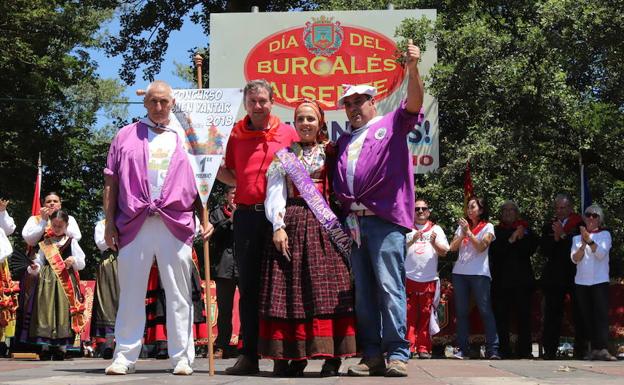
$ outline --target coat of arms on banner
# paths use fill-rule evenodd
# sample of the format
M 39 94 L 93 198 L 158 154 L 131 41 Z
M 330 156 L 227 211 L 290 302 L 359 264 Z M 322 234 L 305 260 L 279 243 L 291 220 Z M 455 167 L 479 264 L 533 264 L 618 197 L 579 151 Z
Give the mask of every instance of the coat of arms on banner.
M 312 18 L 312 22 L 306 22 L 303 37 L 305 45 L 309 52 L 317 56 L 330 56 L 336 52 L 341 47 L 344 36 L 343 30 L 339 22 L 333 22 L 333 17 L 328 17 L 322 16 L 318 18 Z

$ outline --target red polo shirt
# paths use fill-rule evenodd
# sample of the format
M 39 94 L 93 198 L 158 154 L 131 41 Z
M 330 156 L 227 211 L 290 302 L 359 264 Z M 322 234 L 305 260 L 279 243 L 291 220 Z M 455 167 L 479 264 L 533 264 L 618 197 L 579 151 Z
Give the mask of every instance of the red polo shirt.
M 237 186 L 234 203 L 250 205 L 264 202 L 266 194 L 266 172 L 274 157 L 275 152 L 282 148 L 286 147 L 299 140 L 295 129 L 281 122 L 275 133 L 268 139 L 263 136 L 249 137 L 243 138 L 235 136 L 230 137 L 227 144 L 225 159 L 225 167 L 235 172 Z

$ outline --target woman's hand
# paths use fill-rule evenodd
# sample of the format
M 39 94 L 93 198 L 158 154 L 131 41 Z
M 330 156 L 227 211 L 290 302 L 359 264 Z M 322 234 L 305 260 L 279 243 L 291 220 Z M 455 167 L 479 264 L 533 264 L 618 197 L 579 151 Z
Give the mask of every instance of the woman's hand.
M 288 246 L 288 237 L 284 228 L 281 228 L 274 232 L 273 236 L 273 240 L 274 244 L 278 251 L 282 253 L 286 259 L 290 261 L 291 257 L 290 252 Z
M 69 257 L 64 260 L 64 261 L 66 269 L 70 269 L 73 265 L 75 262 L 75 258 L 72 256 Z
M 461 228 L 464 235 L 468 235 L 468 234 L 470 231 L 470 229 L 468 221 L 464 218 L 460 218 L 458 221 L 458 223 Z

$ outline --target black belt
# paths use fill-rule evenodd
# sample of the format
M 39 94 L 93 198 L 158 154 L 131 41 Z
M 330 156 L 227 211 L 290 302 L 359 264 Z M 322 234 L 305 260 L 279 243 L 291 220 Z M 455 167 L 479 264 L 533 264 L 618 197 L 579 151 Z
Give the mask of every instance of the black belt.
M 248 210 L 261 212 L 266 210 L 265 209 L 264 204 L 260 203 L 252 204 L 253 205 L 242 204 L 238 203 L 240 204 L 237 204 L 236 209 L 238 210 L 242 209 L 243 210 Z

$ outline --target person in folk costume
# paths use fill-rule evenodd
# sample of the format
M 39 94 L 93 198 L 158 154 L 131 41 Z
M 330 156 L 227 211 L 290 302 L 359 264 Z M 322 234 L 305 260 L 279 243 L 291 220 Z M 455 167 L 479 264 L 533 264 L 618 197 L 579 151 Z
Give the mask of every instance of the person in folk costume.
M 46 230 L 50 228 L 50 222 L 49 218 L 50 214 L 62 208 L 62 200 L 59 194 L 55 192 L 49 192 L 43 199 L 39 215 L 31 216 L 27 221 L 22 230 L 22 236 L 24 240 L 29 246 L 33 247 L 37 246 L 44 236 Z M 67 235 L 79 242 L 82 236 L 77 223 L 73 216 L 70 215 L 67 230 Z
M 407 249 L 407 254 L 405 263 L 407 300 L 407 333 L 406 337 L 410 343 L 410 351 L 421 359 L 431 358 L 432 346 L 431 336 L 439 331 L 435 311 L 439 302 L 440 294 L 440 281 L 438 275 L 438 257 L 446 255 L 449 249 L 449 244 L 445 234 L 441 227 L 429 220 L 431 212 L 428 202 L 424 199 L 418 198 L 415 202 L 415 216 L 414 229 L 406 235 Z
M 406 53 L 407 83 L 407 96 L 396 109 L 382 116 L 377 116 L 376 88 L 367 85 L 345 86 L 344 93 L 338 101 L 340 107 L 344 106 L 346 115 L 350 123 L 350 129 L 344 132 L 337 141 L 337 164 L 333 184 L 335 195 L 342 206 L 343 214 L 355 241 L 351 257 L 351 265 L 354 278 L 358 339 L 362 352 L 362 361 L 348 368 L 347 374 L 353 376 L 408 376 L 407 363 L 410 357 L 409 343 L 406 339 L 406 300 L 404 263 L 406 255 L 405 236 L 414 225 L 414 182 L 412 157 L 407 146 L 407 135 L 424 121 L 423 101 L 424 97 L 424 86 L 418 70 L 420 50 L 409 40 Z
M 49 360 L 52 356 L 56 360 L 64 360 L 67 346 L 79 346 L 80 331 L 84 325 L 84 300 L 79 285 L 79 277 L 78 272 L 85 267 L 85 254 L 76 240 L 67 235 L 69 220 L 68 214 L 61 209 L 49 214 L 51 225 L 46 238 L 39 243 L 39 250 L 32 264 L 27 270 L 30 275 L 39 275 L 39 281 L 34 299 L 31 320 L 28 333 L 29 341 L 41 345 L 40 360 Z M 54 352 L 49 351 L 52 345 L 57 348 Z
M 489 217 L 488 207 L 484 199 L 473 196 L 468 198 L 466 217 L 459 219 L 459 225 L 450 246 L 450 251 L 459 251 L 458 259 L 455 263 L 452 272 L 452 280 L 454 293 L 456 314 L 458 351 L 454 354 L 453 358 L 460 359 L 468 359 L 470 355 L 469 332 L 470 294 L 472 293 L 483 322 L 486 336 L 486 358 L 500 360 L 499 350 L 499 342 L 491 300 L 491 280 L 488 251 L 491 242 L 495 240 L 494 226 L 488 221 Z
M 34 258 L 37 251 L 39 242 L 43 240 L 50 232 L 51 226 L 50 215 L 56 211 L 62 209 L 62 197 L 56 192 L 48 192 L 41 201 L 41 206 L 39 214 L 29 217 L 22 230 L 22 237 L 28 246 L 27 253 L 30 258 Z M 16 327 L 19 343 L 24 343 L 29 344 L 29 332 L 33 305 L 34 295 L 38 282 L 38 275 L 24 274 L 20 279 L 20 292 L 18 318 Z M 66 232 L 67 236 L 79 242 L 82 236 L 78 225 L 74 217 L 69 215 L 68 224 Z
M 105 220 L 97 221 L 94 232 L 94 238 L 96 245 L 101 252 L 101 261 L 96 272 L 96 285 L 91 324 L 91 335 L 95 340 L 98 345 L 101 345 L 101 354 L 103 359 L 111 359 L 113 354 L 114 344 L 114 330 L 119 298 L 119 285 L 117 275 L 118 266 L 117 257 L 117 252 L 109 248 L 106 243 L 104 238 Z
M 172 88 L 165 81 L 153 81 L 147 88 L 144 100 L 147 117 L 120 129 L 111 143 L 104 172 L 105 180 L 104 195 L 105 239 L 108 246 L 118 251 L 118 278 L 120 290 L 119 304 L 115 326 L 115 350 L 112 364 L 105 369 L 106 375 L 122 375 L 133 373 L 141 350 L 141 342 L 145 325 L 145 295 L 149 274 L 154 258 L 158 261 L 159 274 L 163 284 L 169 309 L 167 316 L 168 332 L 168 349 L 174 375 L 191 375 L 195 354 L 192 333 L 192 301 L 191 297 L 192 243 L 195 232 L 194 208 L 202 208 L 192 167 L 182 145 L 182 140 L 171 126 L 170 114 L 175 104 Z M 201 235 L 207 240 L 213 227 L 209 223 Z
M 210 261 L 211 265 L 211 278 L 215 280 L 218 313 L 217 322 L 218 335 L 215 341 L 214 358 L 227 358 L 231 353 L 230 343 L 232 336 L 232 323 L 234 299 L 238 280 L 238 270 L 234 258 L 234 233 L 233 218 L 236 207 L 235 198 L 236 186 L 226 186 L 225 202 L 211 211 L 209 218 L 215 229 L 211 239 Z
M 18 283 L 12 280 L 11 274 L 9 268 L 8 258 L 13 252 L 12 246 L 8 238 L 14 231 L 16 227 L 14 221 L 7 211 L 9 201 L 0 198 L 0 344 L 4 344 L 7 338 L 13 337 L 15 333 L 15 327 L 16 313 L 18 306 L 18 297 L 19 287 Z
M 575 287 L 578 303 L 583 321 L 584 335 L 588 336 L 591 349 L 587 349 L 586 359 L 594 360 L 613 361 L 617 360 L 608 350 L 609 322 L 609 254 L 612 244 L 611 233 L 604 227 L 604 213 L 601 207 L 595 204 L 585 208 L 584 217 L 585 226 L 580 226 L 580 234 L 572 237 L 571 260 L 576 266 Z
M 265 201 L 266 215 L 272 226 L 272 241 L 268 242 L 262 264 L 260 299 L 260 319 L 259 352 L 261 356 L 274 359 L 273 376 L 302 376 L 309 358 L 326 358 L 321 371 L 321 376 L 337 376 L 342 358 L 355 355 L 355 323 L 352 284 L 346 260 L 335 247 L 327 231 L 315 216 L 307 201 L 293 182 L 293 176 L 287 172 L 279 155 L 272 163 L 267 172 L 267 195 Z M 295 108 L 294 124 L 300 139 L 287 149 L 295 156 L 311 179 L 309 188 L 316 188 L 326 201 L 330 196 L 330 171 L 335 165 L 335 149 L 327 141 L 324 113 L 317 102 L 305 100 Z
M 263 202 L 266 196 L 266 172 L 276 151 L 285 147 L 298 140 L 297 132 L 290 126 L 280 121 L 278 117 L 271 114 L 274 98 L 272 86 L 265 80 L 251 80 L 245 85 L 243 101 L 247 115 L 235 124 L 228 142 L 224 159 L 224 166 L 220 167 L 217 176 L 222 183 L 237 187 L 235 199 L 237 206 L 234 216 L 234 257 L 236 261 L 239 275 L 239 302 L 242 343 L 239 356 L 234 366 L 226 368 L 226 375 L 254 375 L 259 372 L 258 359 L 258 304 L 262 250 L 266 243 L 271 226 L 265 215 Z
M 492 301 L 500 344 L 499 350 L 503 359 L 514 356 L 510 342 L 511 325 L 515 323 L 517 327 L 518 336 L 515 351 L 515 358 L 532 358 L 531 321 L 531 301 L 534 285 L 534 277 L 531 262 L 531 258 L 538 246 L 538 238 L 530 227 L 528 222 L 521 218 L 519 209 L 515 201 L 507 200 L 500 207 L 500 222 L 495 227 L 495 240 L 490 244 L 489 257 L 492 280 L 491 287 Z M 511 314 L 515 314 L 516 322 L 512 322 Z
M 580 233 L 580 227 L 583 223 L 583 217 L 573 211 L 573 201 L 569 195 L 561 193 L 556 195 L 553 202 L 554 210 L 554 217 L 543 225 L 540 246 L 546 261 L 543 268 L 541 282 L 544 298 L 544 308 L 542 342 L 544 351 L 543 358 L 547 360 L 556 359 L 560 341 L 561 329 L 564 313 L 564 303 L 566 295 L 569 295 L 572 305 L 572 313 L 574 328 L 574 357 L 578 359 L 584 358 L 586 354 L 586 337 L 584 333 L 584 328 L 579 326 L 583 324 L 574 286 L 574 279 L 576 270 L 575 265 L 570 258 L 570 252 L 572 244 L 572 238 Z

